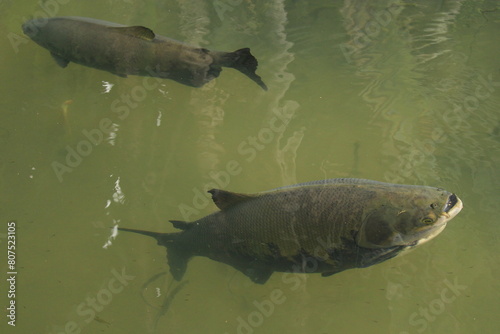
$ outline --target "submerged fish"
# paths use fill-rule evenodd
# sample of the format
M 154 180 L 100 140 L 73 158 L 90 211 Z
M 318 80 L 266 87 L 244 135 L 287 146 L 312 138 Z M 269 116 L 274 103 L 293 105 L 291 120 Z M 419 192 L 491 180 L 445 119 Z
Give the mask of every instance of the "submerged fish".
M 136 75 L 157 77 L 171 79 L 183 84 L 196 87 L 200 87 L 214 78 L 218 77 L 223 67 L 235 68 L 249 77 L 265 90 L 266 86 L 259 76 L 255 73 L 258 63 L 255 57 L 250 53 L 249 47 L 232 52 L 211 51 L 204 48 L 194 47 L 172 39 L 158 35 L 148 28 L 141 26 L 125 26 L 110 22 L 80 17 L 53 17 L 44 22 L 33 20 L 25 22 L 22 26 L 23 32 L 39 45 L 49 50 L 53 57 L 60 66 L 64 68 L 71 62 L 110 72 L 119 76 Z
M 358 179 L 330 179 L 288 186 L 257 194 L 248 195 L 214 189 L 209 191 L 219 211 L 193 222 L 171 221 L 175 227 L 183 231 L 178 233 L 160 233 L 124 228 L 118 230 L 134 232 L 154 237 L 159 245 L 167 247 L 167 258 L 173 278 L 180 280 L 185 273 L 188 260 L 194 256 L 203 256 L 229 265 L 240 271 L 256 283 L 264 284 L 274 272 L 320 273 L 325 277 L 347 269 L 366 267 L 382 262 L 435 237 L 444 229 L 448 221 L 457 215 L 462 208 L 462 202 L 456 195 L 439 188 L 423 186 L 401 185 Z

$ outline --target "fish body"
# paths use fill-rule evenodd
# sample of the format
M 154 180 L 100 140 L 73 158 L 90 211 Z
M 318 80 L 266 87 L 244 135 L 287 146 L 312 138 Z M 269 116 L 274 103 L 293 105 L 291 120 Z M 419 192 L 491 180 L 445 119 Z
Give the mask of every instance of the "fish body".
M 193 222 L 171 221 L 175 227 L 183 230 L 178 233 L 160 233 L 122 228 L 118 230 L 140 233 L 154 237 L 159 245 L 167 247 L 167 257 L 171 273 L 179 281 L 185 273 L 188 260 L 194 256 L 203 256 L 229 265 L 242 272 L 254 282 L 264 284 L 274 272 L 320 273 L 327 276 L 352 268 L 367 267 L 389 259 L 434 237 L 442 231 L 446 225 L 462 208 L 462 202 L 457 196 L 442 189 L 424 186 L 399 185 L 359 179 L 330 179 L 288 186 L 257 194 L 248 195 L 214 189 L 209 191 L 219 211 Z
M 266 85 L 255 72 L 258 62 L 247 47 L 233 52 L 220 52 L 192 46 L 163 36 L 157 35 L 150 29 L 142 26 L 126 26 L 115 23 L 83 17 L 55 17 L 48 19 L 42 24 L 35 20 L 26 21 L 22 26 L 23 32 L 39 45 L 49 50 L 58 65 L 64 68 L 71 62 L 110 72 L 122 77 L 129 75 L 149 76 L 170 79 L 189 86 L 200 87 L 214 78 L 218 77 L 223 67 L 232 67 L 242 72 L 267 91 Z

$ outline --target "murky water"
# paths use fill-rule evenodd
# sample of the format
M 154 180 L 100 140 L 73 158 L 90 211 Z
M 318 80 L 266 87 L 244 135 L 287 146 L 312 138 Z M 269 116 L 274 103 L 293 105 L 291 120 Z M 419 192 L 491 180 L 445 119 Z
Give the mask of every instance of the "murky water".
M 2 277 L 9 278 L 6 262 L 8 222 L 16 221 L 16 297 L 10 298 L 4 283 L 0 287 L 3 305 L 16 301 L 15 329 L 4 315 L 1 326 L 13 333 L 389 333 L 497 333 L 498 326 L 500 258 L 498 254 L 499 152 L 500 69 L 499 56 L 500 8 L 497 1 L 309 1 L 110 1 L 49 0 L 45 1 L 0 1 L 1 60 L 0 165 L 0 201 Z M 266 285 L 257 285 L 231 267 L 201 257 L 190 261 L 183 287 L 171 280 L 163 249 L 150 238 L 123 234 L 108 240 L 113 225 L 159 231 L 174 231 L 167 219 L 193 220 L 217 210 L 200 193 L 214 186 L 248 194 L 298 182 L 337 177 L 358 177 L 390 182 L 438 186 L 457 193 L 466 206 L 439 237 L 411 253 L 365 269 L 350 270 L 327 278 L 312 274 L 291 279 L 276 272 Z M 130 25 L 146 25 L 161 34 L 207 48 L 229 51 L 248 46 L 259 61 L 258 72 L 269 87 L 267 93 L 236 70 L 224 69 L 219 78 L 198 89 L 167 80 L 144 82 L 144 77 L 121 78 L 108 73 L 73 64 L 61 70 L 46 51 L 22 35 L 21 22 L 47 13 L 51 16 L 87 16 Z

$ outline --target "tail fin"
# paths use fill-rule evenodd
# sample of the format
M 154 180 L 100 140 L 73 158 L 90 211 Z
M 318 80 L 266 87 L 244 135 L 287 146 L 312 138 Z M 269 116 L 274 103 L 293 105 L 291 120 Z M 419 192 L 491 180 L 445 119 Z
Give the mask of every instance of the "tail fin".
M 167 247 L 167 261 L 172 275 L 176 280 L 180 281 L 185 273 L 187 266 L 188 261 L 191 255 L 187 250 L 181 248 L 176 241 L 182 233 L 160 233 L 141 230 L 125 228 L 118 228 L 118 230 L 123 231 L 131 232 L 141 234 L 155 238 L 157 241 L 158 245 Z
M 226 53 L 222 58 L 223 66 L 234 68 L 246 75 L 255 82 L 262 88 L 267 91 L 268 89 L 267 87 L 260 77 L 255 72 L 257 68 L 258 64 L 257 60 L 250 52 L 250 48 L 245 48 L 234 51 Z
M 158 241 L 158 244 L 160 244 L 160 240 L 162 240 L 163 236 L 168 236 L 169 234 L 170 233 L 160 233 L 147 231 L 134 229 L 124 228 L 120 228 L 119 226 L 118 230 L 123 231 L 131 232 L 145 235 L 150 236 L 154 238 Z M 174 234 L 170 234 L 172 238 L 172 239 L 175 238 L 171 235 L 176 235 Z

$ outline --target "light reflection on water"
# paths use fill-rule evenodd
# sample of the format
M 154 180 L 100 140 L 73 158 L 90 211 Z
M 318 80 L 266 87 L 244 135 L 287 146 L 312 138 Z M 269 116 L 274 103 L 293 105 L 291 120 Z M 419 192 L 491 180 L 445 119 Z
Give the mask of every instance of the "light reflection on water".
M 412 3 L 389 1 L 295 2 L 296 1 L 170 1 L 144 4 L 136 1 L 73 3 L 58 4 L 57 15 L 88 16 L 128 24 L 144 24 L 161 34 L 211 49 L 231 51 L 248 46 L 259 61 L 258 72 L 269 87 L 266 93 L 236 70 L 225 68 L 219 77 L 198 90 L 162 79 L 125 114 L 111 106 L 126 107 L 121 98 L 145 85 L 142 77 L 123 78 L 71 63 L 64 71 L 55 65 L 47 52 L 31 42 L 21 40 L 13 49 L 11 32 L 19 35 L 23 19 L 41 9 L 36 5 L 1 2 L 5 50 L 2 111 L 0 115 L 0 190 L 0 215 L 2 221 L 17 220 L 19 228 L 19 304 L 18 329 L 27 332 L 42 329 L 49 333 L 64 332 L 66 324 L 75 322 L 82 332 L 154 332 L 199 333 L 201 323 L 206 333 L 262 332 L 319 333 L 341 332 L 404 333 L 493 333 L 497 325 L 499 259 L 496 251 L 498 228 L 495 224 L 498 189 L 500 79 L 497 38 L 500 19 L 496 1 L 423 1 Z M 298 182 L 337 177 L 358 177 L 390 182 L 438 186 L 457 193 L 464 202 L 464 209 L 438 238 L 405 256 L 365 269 L 347 271 L 327 278 L 308 274 L 292 278 L 276 273 L 265 286 L 256 285 L 228 266 L 198 257 L 189 263 L 186 279 L 190 282 L 176 291 L 169 276 L 152 283 L 148 291 L 141 290 L 151 277 L 168 269 L 164 250 L 148 239 L 119 236 L 106 245 L 113 224 L 156 231 L 174 232 L 167 219 L 197 219 L 216 209 L 202 194 L 207 187 L 220 187 L 247 194 Z M 87 138 L 83 131 L 98 129 L 103 119 L 109 119 L 113 130 L 59 180 L 53 169 L 53 161 L 65 164 L 68 152 Z M 94 317 L 81 316 L 89 297 L 104 301 L 109 292 L 110 300 L 99 305 Z M 169 290 L 177 292 L 165 315 L 156 321 Z M 132 279 L 123 281 L 123 290 L 110 283 L 123 269 Z M 69 100 L 65 113 L 59 107 Z

